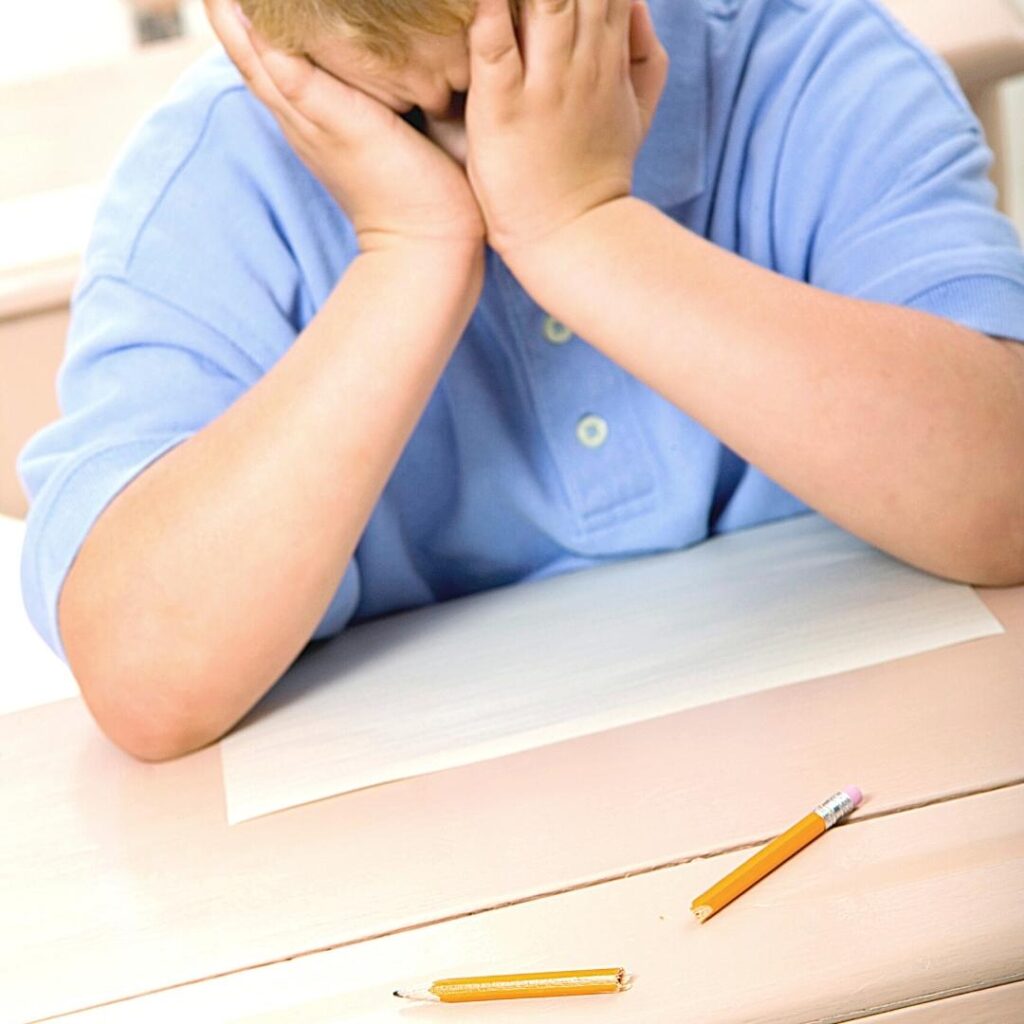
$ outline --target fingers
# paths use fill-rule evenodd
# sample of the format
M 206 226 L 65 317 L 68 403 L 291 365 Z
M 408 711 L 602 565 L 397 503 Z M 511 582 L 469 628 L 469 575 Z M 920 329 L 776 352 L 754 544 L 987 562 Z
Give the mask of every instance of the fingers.
M 228 55 L 255 96 L 260 100 L 288 125 L 297 129 L 302 127 L 300 116 L 290 107 L 271 79 L 253 43 L 253 35 L 244 23 L 232 0 L 204 0 L 210 23 Z
M 626 35 L 632 6 L 632 0 L 609 0 L 607 18 L 613 39 L 619 39 Z
M 270 51 L 263 56 L 267 69 L 281 93 L 294 108 L 315 127 L 339 139 L 352 138 L 369 130 L 381 130 L 392 125 L 398 118 L 394 111 L 384 103 L 366 92 L 340 80 L 305 57 L 294 56 L 277 51 Z
M 309 107 L 308 103 L 313 70 L 313 66 L 306 58 L 285 53 L 272 47 L 254 30 L 250 30 L 249 37 L 252 46 L 268 78 L 280 95 L 292 106 L 298 108 Z
M 629 25 L 631 17 L 632 0 L 609 0 L 608 12 L 609 37 L 612 48 L 612 58 L 616 60 L 622 77 L 628 76 L 630 64 L 630 36 Z
M 624 77 L 629 67 L 629 20 L 632 0 L 529 0 L 529 10 L 526 20 L 528 42 L 524 50 L 528 78 L 543 77 L 543 70 L 560 71 L 576 57 L 591 58 L 591 70 L 596 76 L 604 68 L 611 68 Z
M 576 51 L 582 54 L 603 54 L 607 49 L 607 42 L 609 37 L 608 14 L 609 0 L 574 0 L 577 11 L 576 38 Z
M 515 32 L 508 0 L 478 0 L 474 19 L 468 32 L 471 63 L 471 96 L 473 88 L 479 88 L 493 95 L 515 89 L 521 85 L 523 77 L 523 62 Z
M 252 91 L 278 118 L 285 128 L 307 137 L 323 131 L 339 138 L 357 125 L 362 131 L 368 123 L 374 128 L 394 115 L 384 106 L 363 92 L 340 81 L 303 56 L 287 53 L 271 46 L 249 24 L 232 0 L 205 0 L 211 21 L 226 50 Z
M 656 33 L 648 6 L 643 0 L 633 0 L 629 34 L 631 59 L 630 75 L 642 116 L 645 134 L 652 121 L 668 77 L 669 58 Z
M 562 75 L 562 70 L 570 61 L 575 44 L 578 0 L 526 0 L 522 12 L 523 48 L 528 80 L 537 80 Z
M 267 78 L 276 92 L 290 108 L 315 127 L 324 129 L 327 119 L 323 95 L 323 83 L 320 79 L 329 77 L 304 57 L 286 53 L 270 46 L 258 33 L 251 31 L 250 38 L 253 49 L 257 55 Z

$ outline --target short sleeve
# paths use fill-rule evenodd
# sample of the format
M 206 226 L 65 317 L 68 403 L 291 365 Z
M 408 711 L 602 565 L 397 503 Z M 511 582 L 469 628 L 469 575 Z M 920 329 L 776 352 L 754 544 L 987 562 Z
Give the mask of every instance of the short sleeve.
M 226 339 L 184 311 L 119 279 L 102 277 L 91 283 L 76 301 L 66 358 L 58 378 L 62 417 L 31 440 L 19 458 L 19 472 L 31 502 L 22 567 L 23 594 L 30 619 L 56 654 L 65 657 L 57 623 L 57 604 L 61 586 L 92 525 L 115 496 L 151 464 L 212 421 L 238 399 L 253 381 L 257 370 Z M 358 589 L 354 562 L 314 638 L 328 636 L 342 629 L 354 611 Z
M 31 502 L 22 563 L 23 596 L 30 619 L 51 648 L 66 660 L 56 618 L 60 590 L 77 553 L 96 520 L 117 494 L 150 465 L 220 416 L 271 368 L 293 341 L 311 311 L 303 280 L 283 232 L 251 170 L 259 161 L 245 158 L 245 145 L 264 151 L 235 117 L 220 134 L 212 129 L 209 109 L 193 135 L 183 116 L 157 118 L 121 163 L 98 214 L 82 281 L 74 298 L 65 358 L 58 376 L 59 419 L 32 438 L 18 459 L 19 476 Z M 312 639 L 337 633 L 352 617 L 358 598 L 358 573 L 354 560 Z M 161 148 L 182 149 L 182 159 L 157 160 Z M 224 153 L 236 154 L 235 168 Z
M 1024 255 L 1012 224 L 995 209 L 995 190 L 988 177 L 992 158 L 978 123 L 949 71 L 871 2 L 836 3 L 819 26 L 806 55 L 806 83 L 792 107 L 779 166 L 775 214 L 778 236 L 790 235 L 784 260 L 812 284 L 841 294 L 921 309 L 995 336 L 1024 340 Z

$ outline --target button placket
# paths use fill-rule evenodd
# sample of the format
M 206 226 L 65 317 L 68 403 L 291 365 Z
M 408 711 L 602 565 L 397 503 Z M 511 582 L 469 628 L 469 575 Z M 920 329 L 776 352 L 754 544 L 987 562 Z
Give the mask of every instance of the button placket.
M 622 372 L 606 357 L 573 334 L 568 327 L 541 310 L 533 331 L 540 342 L 525 346 L 540 416 L 552 445 L 552 451 L 586 529 L 598 529 L 623 515 L 626 507 L 650 499 L 654 485 L 653 467 L 628 399 Z M 575 339 L 574 344 L 563 348 L 565 341 Z
M 511 274 L 502 266 L 498 275 L 500 286 L 507 294 L 507 311 L 518 328 L 512 347 L 527 374 L 534 415 L 584 535 L 616 525 L 623 516 L 648 508 L 656 490 L 655 466 L 632 404 L 622 370 L 523 294 Z M 595 415 L 605 425 L 583 431 L 588 440 L 600 438 L 602 443 L 583 452 L 577 432 L 581 420 Z

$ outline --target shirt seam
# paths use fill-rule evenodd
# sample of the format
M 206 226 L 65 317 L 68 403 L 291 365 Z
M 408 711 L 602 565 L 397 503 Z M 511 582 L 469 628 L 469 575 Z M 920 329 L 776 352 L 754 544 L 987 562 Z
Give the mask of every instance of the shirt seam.
M 154 199 L 135 232 L 123 264 L 123 272 L 129 274 L 144 232 L 162 205 L 169 191 L 190 164 L 205 141 L 214 116 L 222 102 L 228 97 L 246 89 L 245 84 L 234 84 L 219 92 L 210 103 L 196 137 L 186 153 L 178 162 Z
M 505 347 L 513 349 L 508 354 L 509 359 L 523 382 L 533 420 L 543 439 L 546 455 L 557 479 L 565 507 L 576 523 L 577 534 L 583 525 L 577 510 L 579 502 L 574 498 L 575 488 L 564 476 L 554 451 L 552 440 L 539 413 L 538 400 L 529 368 L 519 349 L 519 336 L 527 336 L 528 332 L 519 307 L 520 300 L 505 277 L 505 272 L 502 267 L 496 265 L 495 270 L 499 286 L 505 300 L 505 305 L 512 327 L 512 345 Z
M 947 98 L 961 115 L 977 130 L 972 121 L 972 114 L 962 97 L 951 86 L 949 81 L 935 65 L 936 54 L 923 45 L 910 30 L 875 0 L 855 0 L 859 7 L 866 10 L 876 21 L 881 23 L 887 33 L 892 37 L 905 49 L 912 51 L 919 62 L 940 85 Z M 777 0 L 785 5 L 807 14 L 811 9 L 811 4 L 806 0 Z
M 995 280 L 1007 283 L 1024 293 L 1024 283 L 1019 279 L 1005 273 L 995 272 L 983 272 L 966 274 L 944 279 L 931 284 L 919 290 L 903 300 L 899 305 L 908 305 L 918 301 L 932 292 L 942 288 L 946 288 L 966 282 Z
M 142 472 L 177 446 L 190 438 L 195 432 L 179 432 L 171 434 L 149 434 L 128 440 L 109 443 L 99 446 L 86 457 L 74 464 L 61 480 L 58 476 L 53 495 L 48 502 L 43 515 L 33 531 L 40 537 L 45 536 L 56 511 L 58 497 L 66 493 L 67 489 L 79 478 L 84 470 L 114 452 L 125 450 L 159 440 L 158 455 L 150 449 Z M 60 650 L 65 651 L 60 631 L 59 612 L 59 600 L 71 567 L 77 558 L 82 546 L 98 520 L 115 499 L 140 474 L 137 474 L 105 499 L 98 515 L 89 523 L 82 539 L 71 556 L 54 592 L 52 605 L 48 601 L 43 613 L 49 618 L 52 614 L 53 635 Z M 32 546 L 31 562 L 33 573 L 40 590 L 40 596 L 45 596 L 45 579 L 41 564 L 42 545 L 35 542 Z
M 657 485 L 653 482 L 646 490 L 622 501 L 602 506 L 581 514 L 586 526 L 587 533 L 600 532 L 620 526 L 625 519 L 647 511 L 658 505 L 655 501 L 652 506 L 652 499 L 656 497 Z
M 946 76 L 942 74 L 935 65 L 936 55 L 927 50 L 913 35 L 910 31 L 887 12 L 883 10 L 875 0 L 855 0 L 860 7 L 869 11 L 876 21 L 880 22 L 888 33 L 892 37 L 906 49 L 912 52 L 918 61 L 941 87 L 948 100 L 972 131 L 977 135 L 977 125 L 969 108 L 965 104 L 963 97 L 954 90 Z
M 251 366 L 254 372 L 254 378 L 247 380 L 229 370 L 220 362 L 204 353 L 194 353 L 217 366 L 225 375 L 244 387 L 249 387 L 267 372 L 257 360 L 243 346 L 212 324 L 167 297 L 129 280 L 126 276 L 114 270 L 101 270 L 93 273 L 76 298 L 75 305 L 83 301 L 93 287 L 104 281 L 112 282 L 123 286 L 167 307 L 200 327 L 213 333 L 230 347 L 238 355 Z
M 830 248 L 837 252 L 845 245 L 850 236 L 858 236 L 864 226 L 864 217 L 870 223 L 880 207 L 907 181 L 911 181 L 918 168 L 930 158 L 933 143 L 948 143 L 951 137 L 948 129 L 939 129 L 918 135 L 909 145 L 911 149 L 919 150 L 916 157 L 907 163 L 901 163 L 893 169 L 891 174 L 867 202 L 863 203 L 852 218 L 846 218 L 845 222 L 830 243 Z M 818 263 L 818 255 L 808 250 L 809 266 Z M 826 219 L 828 209 L 825 205 L 823 214 L 820 220 Z M 978 132 L 971 127 L 971 133 L 976 137 Z
M 890 169 L 876 191 L 851 220 L 847 219 L 833 245 L 842 244 L 850 233 L 858 231 L 861 218 L 872 211 L 898 188 L 930 154 L 934 143 L 948 142 L 951 137 L 950 126 L 945 124 L 938 128 L 929 128 L 916 134 L 908 144 L 908 149 L 919 154 L 908 163 L 899 163 Z M 940 84 L 957 113 L 957 126 L 975 139 L 979 137 L 977 122 L 956 98 L 925 52 L 881 11 L 872 0 L 856 0 L 860 7 L 866 9 L 905 50 L 910 50 Z M 799 130 L 798 110 L 816 86 L 814 74 L 801 85 L 799 94 L 788 114 L 782 131 L 772 174 L 773 194 L 770 200 L 773 225 L 779 223 L 778 198 L 781 187 L 779 165 L 791 147 L 793 134 Z M 814 245 L 818 231 L 829 216 L 829 204 L 824 204 L 818 214 L 807 249 L 803 280 L 811 283 L 810 267 L 817 261 Z M 775 249 L 776 231 L 772 231 L 772 266 L 779 267 Z M 778 0 L 792 6 L 794 0 Z

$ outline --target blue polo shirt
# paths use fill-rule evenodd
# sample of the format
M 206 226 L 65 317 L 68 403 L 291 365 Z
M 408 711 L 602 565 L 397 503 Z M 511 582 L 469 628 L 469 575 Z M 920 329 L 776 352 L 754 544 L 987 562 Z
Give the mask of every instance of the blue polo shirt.
M 871 0 L 651 0 L 652 14 L 672 60 L 668 86 L 636 167 L 635 193 L 690 230 L 764 267 L 832 291 L 929 311 L 995 336 L 1024 339 L 1024 257 L 1010 223 L 994 211 L 994 190 L 985 177 L 990 159 L 976 120 L 949 72 Z M 320 308 L 357 252 L 351 223 L 293 154 L 270 116 L 248 93 L 225 56 L 217 50 L 192 69 L 134 138 L 118 163 L 98 215 L 77 292 L 59 392 L 63 417 L 35 437 L 20 456 L 19 469 L 32 503 L 23 562 L 23 587 L 29 615 L 52 649 L 64 655 L 55 617 L 59 590 L 79 547 L 106 504 L 149 464 L 211 422 L 273 366 Z M 688 546 L 715 534 L 802 512 L 803 504 L 538 307 L 490 250 L 482 298 L 379 502 L 315 638 L 332 636 L 351 621 L 613 559 Z

